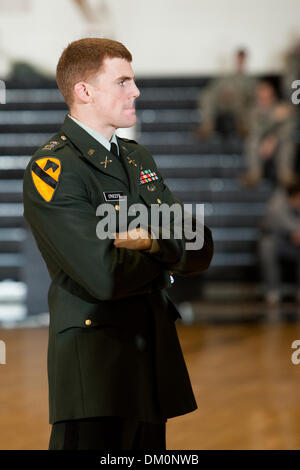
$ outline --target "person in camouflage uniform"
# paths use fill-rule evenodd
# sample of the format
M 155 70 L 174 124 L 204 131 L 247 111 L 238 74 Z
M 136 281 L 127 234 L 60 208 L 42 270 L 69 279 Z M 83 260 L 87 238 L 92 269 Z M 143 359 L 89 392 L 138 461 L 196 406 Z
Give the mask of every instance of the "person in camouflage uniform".
M 300 37 L 287 52 L 285 56 L 285 60 L 282 79 L 281 84 L 282 92 L 284 96 L 289 101 L 293 92 L 292 83 L 296 80 L 300 80 Z
M 260 225 L 261 235 L 259 242 L 259 253 L 261 268 L 263 279 L 263 285 L 265 300 L 270 304 L 278 303 L 280 299 L 281 269 L 281 260 L 285 260 L 296 263 L 296 298 L 300 303 L 300 179 L 297 183 L 286 188 L 278 187 L 268 202 Z
M 247 171 L 242 175 L 241 180 L 244 185 L 255 185 L 259 183 L 264 172 L 266 165 L 272 163 L 276 173 L 276 178 L 279 183 L 285 185 L 292 184 L 295 180 L 294 164 L 295 158 L 295 143 L 293 139 L 293 135 L 295 130 L 295 114 L 292 105 L 286 102 L 277 100 L 273 85 L 269 82 L 263 81 L 257 85 L 255 92 L 255 104 L 249 114 L 249 134 L 245 143 L 245 155 Z
M 200 93 L 198 100 L 198 106 L 203 117 L 202 122 L 197 132 L 199 137 L 209 137 L 215 130 L 220 131 L 224 136 L 238 131 L 243 137 L 247 131 L 247 119 L 246 121 L 247 110 L 252 102 L 253 91 L 256 83 L 254 78 L 246 74 L 245 69 L 247 55 L 245 50 L 238 50 L 235 58 L 236 68 L 235 72 L 229 75 L 222 76 L 212 81 L 205 90 Z

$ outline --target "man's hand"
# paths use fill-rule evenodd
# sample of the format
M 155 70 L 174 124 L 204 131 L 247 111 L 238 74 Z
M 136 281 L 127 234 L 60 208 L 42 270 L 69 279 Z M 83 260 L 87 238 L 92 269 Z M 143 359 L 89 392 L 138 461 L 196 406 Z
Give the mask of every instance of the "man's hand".
M 125 248 L 133 250 L 148 250 L 151 248 L 152 242 L 149 232 L 142 228 L 138 228 L 136 229 L 132 229 L 126 232 L 115 233 L 116 239 L 115 237 L 114 243 L 115 247 L 120 248 Z M 122 239 L 121 237 L 122 234 Z

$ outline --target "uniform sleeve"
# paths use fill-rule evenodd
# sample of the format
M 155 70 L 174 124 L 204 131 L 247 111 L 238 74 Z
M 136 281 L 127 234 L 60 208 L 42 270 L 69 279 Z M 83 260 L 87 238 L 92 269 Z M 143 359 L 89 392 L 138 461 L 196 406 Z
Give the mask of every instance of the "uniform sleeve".
M 168 269 L 181 276 L 189 277 L 196 276 L 209 267 L 212 258 L 214 246 L 210 229 L 203 225 L 199 228 L 202 232 L 196 236 L 204 241 L 200 249 L 192 250 L 186 249 L 187 243 L 193 242 L 184 238 L 184 206 L 180 200 L 176 198 L 165 183 L 162 176 L 154 162 L 153 162 L 156 172 L 160 178 L 162 189 L 159 195 L 163 203 L 167 204 L 170 208 L 174 203 L 181 207 L 182 218 L 174 216 L 170 218 L 170 234 L 168 239 L 163 236 L 163 225 L 155 226 L 151 225 L 151 229 L 156 234 L 156 238 L 149 252 L 154 259 L 156 259 Z M 197 226 L 195 217 L 192 217 L 192 232 L 196 233 Z M 176 233 L 176 228 L 178 229 L 181 224 L 181 229 L 182 237 L 177 238 Z
M 192 234 L 190 233 L 188 238 L 184 237 L 185 232 L 184 219 L 183 220 L 182 230 L 183 236 L 183 253 L 179 262 L 172 267 L 172 273 L 181 277 L 196 277 L 209 267 L 213 256 L 214 249 L 214 245 L 211 230 L 199 220 L 197 223 L 197 220 L 193 215 L 190 219 L 192 230 Z M 197 249 L 188 249 L 188 246 L 197 246 L 196 242 L 200 240 L 202 241 L 201 247 Z M 175 198 L 178 204 L 182 205 L 182 211 L 184 215 L 184 206 L 181 201 Z M 194 238 L 190 238 L 190 235 L 195 235 Z
M 164 239 L 162 229 L 155 227 L 154 232 L 159 234 L 159 238 L 153 240 L 151 248 L 148 252 L 161 263 L 165 264 L 165 266 L 176 274 L 185 277 L 192 277 L 198 275 L 209 267 L 213 255 L 214 247 L 211 230 L 205 225 L 198 226 L 195 217 L 192 217 L 192 230 L 195 235 L 194 240 L 185 238 L 184 218 L 181 222 L 181 226 L 182 238 L 176 240 L 172 226 L 170 232 L 171 236 L 170 239 Z M 187 244 L 195 244 L 196 239 L 204 241 L 200 249 L 187 249 Z M 180 201 L 175 198 L 174 199 L 182 208 L 182 214 L 184 214 L 184 207 Z M 180 258 L 177 257 L 180 252 Z M 177 227 L 180 225 L 177 222 Z M 173 254 L 173 263 L 172 261 Z
M 214 250 L 214 246 L 213 241 L 211 230 L 206 226 L 204 226 L 204 240 L 202 248 L 198 250 L 189 250 L 185 249 L 184 253 L 179 263 L 174 266 L 173 270 L 174 274 L 183 277 L 194 277 L 200 274 L 209 267 L 211 262 Z
M 153 288 L 153 284 L 160 282 L 161 277 L 165 277 L 165 273 L 160 263 L 148 254 L 123 248 L 115 248 L 113 239 L 100 240 L 96 233 L 96 226 L 100 219 L 96 214 L 96 210 L 90 202 L 87 191 L 80 175 L 66 167 L 63 171 L 52 199 L 48 202 L 39 194 L 33 183 L 29 169 L 25 171 L 23 192 L 24 202 L 24 215 L 31 227 L 33 232 L 40 240 L 39 247 L 44 258 L 53 260 L 65 274 L 81 286 L 92 296 L 101 300 L 108 300 L 137 294 Z

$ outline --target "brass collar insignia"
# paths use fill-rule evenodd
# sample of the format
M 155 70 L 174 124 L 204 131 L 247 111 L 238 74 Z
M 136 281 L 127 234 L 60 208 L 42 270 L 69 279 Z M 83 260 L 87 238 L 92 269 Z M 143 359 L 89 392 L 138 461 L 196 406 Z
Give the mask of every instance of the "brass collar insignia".
M 112 162 L 112 160 L 108 160 L 108 157 L 106 156 L 104 161 L 100 162 L 100 164 L 103 164 L 105 169 L 106 169 L 107 165 Z

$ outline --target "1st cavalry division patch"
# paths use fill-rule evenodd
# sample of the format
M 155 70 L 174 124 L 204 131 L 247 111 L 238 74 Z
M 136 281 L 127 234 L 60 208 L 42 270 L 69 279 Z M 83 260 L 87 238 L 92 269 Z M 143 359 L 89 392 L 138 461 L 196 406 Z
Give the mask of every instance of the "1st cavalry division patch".
M 47 202 L 51 201 L 58 183 L 61 172 L 61 163 L 59 159 L 54 157 L 44 157 L 46 158 L 41 158 L 33 162 L 31 169 L 31 173 L 34 184 L 36 188 L 39 193 Z

